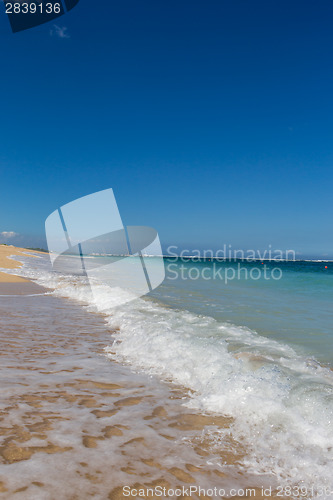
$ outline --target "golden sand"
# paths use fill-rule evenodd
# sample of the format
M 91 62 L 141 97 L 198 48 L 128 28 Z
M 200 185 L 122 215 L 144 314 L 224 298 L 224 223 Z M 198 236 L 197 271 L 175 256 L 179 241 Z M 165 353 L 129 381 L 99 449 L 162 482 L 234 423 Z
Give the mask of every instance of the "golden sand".
M 125 499 L 121 483 L 137 490 L 158 487 L 173 488 L 204 483 L 223 488 L 228 476 L 224 469 L 219 467 L 218 462 L 236 468 L 247 451 L 229 435 L 226 439 L 224 451 L 212 451 L 212 442 L 206 430 L 228 429 L 233 421 L 228 417 L 198 414 L 182 405 L 187 390 L 171 385 L 168 398 L 160 400 L 139 383 L 124 384 L 102 381 L 82 376 L 85 370 L 75 364 L 75 353 L 81 353 L 81 341 L 90 342 L 92 352 L 94 336 L 89 332 L 100 323 L 103 329 L 103 319 L 82 311 L 82 323 L 75 326 L 80 335 L 69 336 L 67 324 L 62 335 L 58 322 L 54 333 L 46 336 L 38 321 L 29 328 L 19 320 L 13 319 L 12 329 L 5 328 L 1 334 L 2 348 L 0 352 L 1 366 L 13 375 L 7 380 L 12 381 L 14 391 L 10 398 L 3 397 L 3 409 L 0 413 L 0 490 L 8 499 L 20 491 L 22 499 L 39 498 L 38 491 L 47 498 L 57 498 L 50 491 L 48 476 L 34 469 L 34 476 L 17 477 L 16 490 L 9 484 L 6 470 L 23 463 L 29 468 L 29 464 L 43 453 L 45 457 L 51 456 L 58 468 L 67 455 L 71 457 L 73 474 L 81 482 L 84 494 L 77 495 L 68 491 L 63 498 L 103 498 L 114 500 Z M 72 421 L 85 454 L 79 455 L 71 443 L 57 443 L 60 428 Z M 27 250 L 20 248 L 0 246 L 0 267 L 12 269 L 20 267 L 19 263 L 7 257 L 26 255 Z M 102 472 L 95 462 L 98 457 L 108 457 L 107 451 L 111 446 L 118 454 L 121 465 L 110 465 L 109 472 Z M 0 279 L 5 283 L 28 281 L 2 273 Z M 178 452 L 188 445 L 188 460 L 183 461 Z M 28 380 L 32 373 L 39 382 L 30 387 Z M 162 449 L 158 449 L 151 435 L 164 444 Z M 255 488 L 255 499 L 263 499 L 260 489 Z M 72 364 L 61 365 L 63 357 L 73 360 Z M 134 423 L 129 417 L 128 411 L 136 415 Z M 57 307 L 64 307 L 64 318 L 67 306 L 56 302 Z M 95 353 L 100 356 L 102 352 L 100 347 Z M 191 498 L 204 498 L 195 494 Z M 141 499 L 153 497 L 140 495 Z M 69 486 L 63 483 L 64 491 Z
M 11 246 L 4 245 L 0 245 L 0 268 L 13 269 L 20 268 L 22 264 L 14 259 L 10 259 L 9 257 L 14 256 L 26 256 L 27 254 L 33 257 L 33 256 L 28 249 Z M 27 282 L 29 281 L 21 277 L 12 275 L 2 272 L 0 272 L 0 283 L 13 283 Z

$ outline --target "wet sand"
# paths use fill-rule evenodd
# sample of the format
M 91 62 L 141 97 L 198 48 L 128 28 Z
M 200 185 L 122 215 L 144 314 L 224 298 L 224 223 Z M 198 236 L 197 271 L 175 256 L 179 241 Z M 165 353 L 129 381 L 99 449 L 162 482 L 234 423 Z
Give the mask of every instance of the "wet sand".
M 14 270 L 21 267 L 21 263 L 13 259 L 9 257 L 16 256 L 25 256 L 29 255 L 33 257 L 33 254 L 29 250 L 22 248 L 4 245 L 2 244 L 0 247 L 0 268 L 5 268 L 9 269 Z M 0 272 L 0 283 L 22 283 L 29 281 L 19 276 L 12 275 L 2 272 Z M 3 288 L 0 289 L 0 293 L 2 293 Z M 33 252 L 36 253 L 41 253 L 39 252 Z
M 27 279 L 15 275 L 0 271 L 0 296 L 9 295 L 18 295 L 41 294 L 46 292 L 46 289 Z M 29 250 L 22 248 L 4 245 L 0 245 L 0 268 L 3 268 L 13 270 L 17 269 L 21 267 L 21 263 L 15 259 L 15 256 L 26 256 L 28 255 L 33 258 L 36 257 Z M 33 252 L 37 254 L 41 252 Z
M 130 368 L 111 361 L 106 357 L 103 349 L 117 338 L 117 331 L 109 331 L 101 315 L 90 313 L 72 301 L 47 295 L 38 297 L 18 296 L 0 298 L 1 332 L 1 353 L 0 470 L 0 498 L 29 499 L 75 499 L 90 498 L 115 500 L 129 497 L 124 495 L 123 486 L 144 491 L 137 498 L 156 498 L 147 488 L 163 487 L 172 489 L 192 486 L 223 489 L 228 493 L 231 488 L 255 488 L 245 494 L 232 496 L 237 499 L 248 497 L 262 498 L 260 478 L 246 474 L 241 464 L 245 451 L 240 443 L 234 442 L 228 430 L 232 421 L 222 416 L 202 415 L 184 406 L 188 398 L 187 389 L 158 381 L 153 377 L 133 372 Z M 211 498 L 211 495 L 192 493 L 191 498 Z

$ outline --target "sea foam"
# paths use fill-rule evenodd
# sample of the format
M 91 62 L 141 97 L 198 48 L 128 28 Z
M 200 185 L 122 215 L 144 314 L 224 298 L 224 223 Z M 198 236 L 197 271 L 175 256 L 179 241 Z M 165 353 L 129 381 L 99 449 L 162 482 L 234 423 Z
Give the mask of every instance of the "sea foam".
M 25 266 L 14 272 L 34 279 L 38 284 L 54 288 L 54 295 L 74 299 L 93 312 L 99 312 L 103 314 L 109 327 L 117 332 L 105 348 L 106 355 L 116 361 L 129 364 L 136 369 L 183 386 L 189 390 L 189 398 L 183 403 L 203 413 L 211 412 L 231 416 L 234 420 L 231 428 L 213 436 L 215 447 L 222 445 L 227 432 L 246 447 L 247 453 L 241 464 L 250 473 L 274 475 L 277 485 L 303 485 L 316 494 L 322 488 L 327 488 L 321 498 L 333 498 L 332 468 L 333 450 L 333 371 L 299 354 L 290 346 L 264 337 L 246 328 L 219 322 L 213 318 L 167 307 L 148 298 L 137 299 L 121 307 L 113 307 L 119 294 L 128 294 L 125 290 L 109 288 L 101 284 L 94 291 L 94 297 L 82 278 L 58 275 L 50 271 L 47 258 L 39 260 L 38 265 L 30 259 L 22 258 Z

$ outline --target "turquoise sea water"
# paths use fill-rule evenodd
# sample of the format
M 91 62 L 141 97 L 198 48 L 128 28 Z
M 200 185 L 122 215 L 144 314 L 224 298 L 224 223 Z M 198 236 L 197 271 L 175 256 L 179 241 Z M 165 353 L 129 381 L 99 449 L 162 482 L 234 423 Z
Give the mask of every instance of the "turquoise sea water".
M 93 292 L 84 275 L 52 271 L 48 255 L 36 259 L 22 256 L 23 268 L 10 271 L 28 277 L 51 289 L 51 295 L 79 302 L 85 310 L 103 315 L 110 337 L 104 355 L 117 362 L 130 365 L 135 373 L 143 372 L 154 378 L 183 386 L 189 393 L 182 403 L 202 413 L 211 412 L 233 417 L 231 434 L 248 449 L 242 465 L 250 473 L 267 475 L 279 485 L 304 485 L 312 491 L 325 487 L 325 494 L 311 493 L 307 498 L 333 499 L 332 467 L 333 459 L 333 362 L 333 262 L 228 262 L 165 258 L 166 277 L 162 284 L 146 296 L 133 298 L 131 290 L 121 286 L 122 271 L 110 265 L 118 259 L 101 256 L 100 279 L 95 280 Z M 116 276 L 118 285 L 112 288 L 104 284 L 104 265 Z M 214 439 L 214 446 L 223 448 L 226 436 L 221 429 Z M 159 259 L 149 256 L 149 272 L 159 268 Z M 131 269 L 138 267 L 139 257 L 131 257 Z
M 173 307 L 183 308 L 195 313 L 211 316 L 220 321 L 229 322 L 235 325 L 248 327 L 261 335 L 289 344 L 308 355 L 314 355 L 320 362 L 333 364 L 333 262 L 312 262 L 300 261 L 280 262 L 258 261 L 251 262 L 243 261 L 229 261 L 221 262 L 205 259 L 197 262 L 198 259 L 165 258 L 166 278 L 163 284 L 150 295 Z

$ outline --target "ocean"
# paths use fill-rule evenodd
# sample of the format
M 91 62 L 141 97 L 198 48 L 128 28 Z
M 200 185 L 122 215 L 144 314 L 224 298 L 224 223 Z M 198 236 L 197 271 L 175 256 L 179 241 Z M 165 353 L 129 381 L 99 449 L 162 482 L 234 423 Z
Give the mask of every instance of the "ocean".
M 48 255 L 36 258 L 20 257 L 24 267 L 10 272 L 35 280 L 39 284 L 51 289 L 50 298 L 59 300 L 68 299 L 87 314 L 102 318 L 109 332 L 102 346 L 103 359 L 131 369 L 134 377 L 148 377 L 150 384 L 184 388 L 184 396 L 177 402 L 188 410 L 204 415 L 217 415 L 231 419 L 231 425 L 204 435 L 210 442 L 213 455 L 230 447 L 230 437 L 247 451 L 237 462 L 238 469 L 277 487 L 305 488 L 305 494 L 294 494 L 306 498 L 333 498 L 332 468 L 333 450 L 333 262 L 300 261 L 284 262 L 256 261 L 252 262 L 234 261 L 219 262 L 213 259 L 164 258 L 166 278 L 160 286 L 145 296 L 114 308 L 115 299 L 127 295 L 128 291 L 97 284 L 97 292 L 93 297 L 84 277 L 52 272 Z M 220 462 L 221 470 L 227 473 L 232 465 Z M 63 317 L 59 314 L 53 324 L 55 329 Z M 89 343 L 85 342 L 85 352 L 89 352 Z M 153 267 L 155 258 L 149 257 Z M 89 359 L 90 370 L 94 359 Z M 41 299 L 30 297 L 31 302 Z M 163 390 L 158 395 L 163 399 Z

